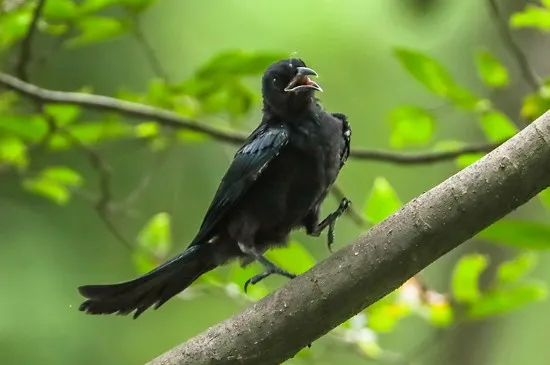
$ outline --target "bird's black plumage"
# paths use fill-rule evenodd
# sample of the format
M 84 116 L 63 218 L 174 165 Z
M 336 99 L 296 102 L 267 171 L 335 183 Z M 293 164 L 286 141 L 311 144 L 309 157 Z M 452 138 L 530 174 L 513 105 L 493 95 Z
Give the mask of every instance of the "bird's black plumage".
M 317 74 L 298 59 L 289 59 L 274 63 L 265 72 L 262 79 L 263 111 L 262 121 L 236 153 L 232 162 L 222 180 L 195 238 L 184 252 L 150 272 L 134 280 L 118 284 L 81 286 L 78 291 L 88 299 L 80 305 L 80 310 L 93 314 L 128 314 L 134 311 L 134 318 L 153 305 L 157 308 L 190 285 L 201 275 L 232 259 L 240 259 L 243 264 L 256 260 L 265 267 L 265 272 L 250 279 L 246 284 L 254 284 L 273 273 L 291 278 L 295 276 L 279 268 L 263 257 L 263 253 L 271 247 L 286 244 L 291 230 L 303 227 L 309 235 L 318 236 L 328 226 L 329 246 L 333 239 L 334 224 L 351 202 L 344 198 L 338 209 L 320 222 L 319 213 L 321 205 L 349 155 L 351 132 L 346 116 L 340 113 L 329 113 L 322 108 L 314 96 L 314 90 L 322 91 L 319 85 L 308 77 Z

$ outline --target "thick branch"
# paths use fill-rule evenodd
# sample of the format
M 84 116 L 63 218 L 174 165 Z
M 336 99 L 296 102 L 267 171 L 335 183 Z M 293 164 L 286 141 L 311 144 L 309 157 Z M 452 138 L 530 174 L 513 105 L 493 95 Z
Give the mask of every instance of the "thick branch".
M 528 201 L 550 184 L 550 124 L 550 111 L 541 117 L 488 155 L 407 204 L 400 210 L 359 238 L 353 244 L 343 248 L 304 274 L 288 282 L 284 287 L 231 318 L 213 327 L 153 360 L 148 365 L 220 364 L 259 365 L 281 363 L 315 340 L 398 287 L 409 278 L 483 229 Z
M 142 104 L 130 102 L 105 96 L 73 92 L 67 92 L 48 90 L 26 82 L 4 73 L 0 73 L 0 84 L 21 94 L 31 99 L 47 103 L 54 103 L 71 104 L 95 110 L 110 111 L 146 120 L 155 120 L 160 124 L 170 127 L 195 131 L 205 134 L 220 141 L 237 144 L 242 143 L 246 137 L 246 134 L 228 130 L 224 130 L 182 117 L 176 113 Z M 499 145 L 499 143 L 489 143 L 485 144 L 473 145 L 451 151 L 415 153 L 402 153 L 371 149 L 352 149 L 351 158 L 402 164 L 424 164 L 451 160 L 464 154 L 489 152 Z

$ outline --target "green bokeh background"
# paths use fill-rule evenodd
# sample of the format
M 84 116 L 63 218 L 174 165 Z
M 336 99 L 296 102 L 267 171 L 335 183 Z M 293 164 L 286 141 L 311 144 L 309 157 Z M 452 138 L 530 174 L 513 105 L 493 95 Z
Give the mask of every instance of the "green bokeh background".
M 478 0 L 435 1 L 433 6 L 416 13 L 409 8 L 414 1 L 382 0 L 303 0 L 299 1 L 207 0 L 198 1 L 160 0 L 143 15 L 143 28 L 172 80 L 181 80 L 221 49 L 276 50 L 301 57 L 319 73 L 324 92 L 321 96 L 326 109 L 348 113 L 354 132 L 353 146 L 389 148 L 388 112 L 397 105 L 416 104 L 436 108 L 439 119 L 434 140 L 446 138 L 482 141 L 481 131 L 472 116 L 459 113 L 428 94 L 398 65 L 391 48 L 401 46 L 425 51 L 445 64 L 461 83 L 483 94 L 475 73 L 473 54 L 478 47 L 489 47 L 509 65 L 514 65 L 499 41 L 485 3 Z M 242 309 L 243 305 L 218 292 L 191 300 L 172 300 L 159 311 L 148 312 L 137 321 L 117 316 L 91 317 L 76 311 L 81 301 L 75 288 L 83 284 L 124 280 L 137 274 L 128 251 L 106 230 L 89 203 L 75 198 L 67 208 L 61 208 L 44 199 L 23 192 L 16 176 L 1 176 L 0 217 L 0 362 L 4 364 L 118 364 L 141 364 Z M 431 336 L 432 328 L 417 318 L 404 321 L 393 334 L 381 336 L 382 346 L 406 354 L 425 338 L 429 338 L 415 355 L 415 364 L 440 364 L 541 365 L 550 363 L 550 349 L 546 333 L 550 325 L 549 303 L 532 304 L 506 317 L 460 328 L 445 336 Z M 186 246 L 195 233 L 235 147 L 213 142 L 178 146 L 170 151 L 137 206 L 138 215 L 131 219 L 121 217 L 117 222 L 126 235 L 133 238 L 151 215 L 163 210 L 172 213 L 175 250 Z M 41 86 L 71 90 L 90 84 L 97 93 L 113 95 L 121 86 L 142 93 L 153 74 L 137 42 L 127 36 L 108 43 L 55 53 L 37 76 Z M 357 208 L 361 208 L 376 176 L 385 176 L 396 190 L 404 202 L 438 184 L 457 169 L 451 162 L 433 166 L 393 166 L 379 163 L 350 161 L 338 180 Z M 115 195 L 122 197 L 131 190 L 141 175 L 159 161 L 145 148 L 122 144 L 107 146 L 103 152 L 112 166 Z M 314 343 L 310 364 L 323 365 L 340 363 L 359 364 L 371 362 L 357 355 L 354 349 L 324 340 Z M 60 161 L 75 167 L 86 176 L 89 189 L 96 189 L 96 177 L 83 155 L 73 152 L 51 156 L 34 156 L 33 163 L 38 166 Z M 453 253 L 428 269 L 428 283 L 445 291 Z M 513 86 L 510 95 L 497 95 L 496 101 L 506 105 L 505 110 L 517 116 L 517 106 L 507 101 L 518 100 L 525 87 L 516 71 L 512 73 Z M 337 245 L 347 244 L 361 232 L 347 218 L 338 224 Z M 317 259 L 328 256 L 323 239 L 312 239 L 299 232 L 293 236 L 305 244 Z M 507 255 L 503 249 L 471 244 L 467 249 L 489 251 L 501 257 Z M 249 131 L 259 120 L 260 108 L 241 127 Z M 546 279 L 550 271 L 543 261 L 534 276 Z M 521 214 L 547 219 L 535 208 L 521 210 Z M 325 211 L 335 207 L 333 199 L 324 205 Z M 274 288 L 283 282 L 278 279 L 269 279 Z M 259 78 L 252 81 L 259 87 Z

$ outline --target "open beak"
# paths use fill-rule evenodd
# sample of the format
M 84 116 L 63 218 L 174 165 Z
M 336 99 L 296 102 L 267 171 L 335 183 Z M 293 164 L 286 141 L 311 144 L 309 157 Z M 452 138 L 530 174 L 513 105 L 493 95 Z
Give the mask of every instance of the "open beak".
M 298 67 L 297 69 L 298 71 L 296 75 L 287 86 L 284 90 L 286 92 L 291 92 L 291 91 L 295 92 L 303 90 L 312 89 L 322 92 L 322 88 L 315 82 L 311 80 L 308 76 L 317 76 L 317 74 L 314 70 L 307 67 Z

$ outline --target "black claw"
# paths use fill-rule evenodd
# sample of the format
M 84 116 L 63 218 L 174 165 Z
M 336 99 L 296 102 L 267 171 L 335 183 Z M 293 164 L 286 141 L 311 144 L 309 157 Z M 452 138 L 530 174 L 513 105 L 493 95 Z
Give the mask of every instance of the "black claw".
M 264 272 L 254 276 L 249 279 L 245 282 L 244 288 L 244 292 L 247 293 L 248 286 L 251 284 L 254 285 L 258 283 L 268 277 L 274 274 L 286 277 L 293 280 L 297 275 L 291 273 L 285 270 L 278 267 L 266 259 L 262 255 L 258 260 L 265 268 Z

